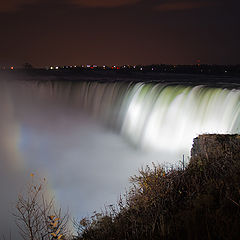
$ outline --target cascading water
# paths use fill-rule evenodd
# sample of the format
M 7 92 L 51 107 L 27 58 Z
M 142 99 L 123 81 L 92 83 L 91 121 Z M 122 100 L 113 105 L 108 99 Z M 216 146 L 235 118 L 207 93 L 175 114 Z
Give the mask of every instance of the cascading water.
M 128 177 L 136 173 L 137 169 L 152 162 L 168 162 L 175 163 L 181 159 L 182 154 L 189 155 L 193 138 L 202 133 L 239 133 L 240 117 L 240 91 L 202 86 L 189 86 L 154 83 L 118 82 L 106 82 L 88 81 L 84 82 L 70 81 L 0 81 L 0 105 L 1 109 L 0 124 L 1 133 L 0 138 L 0 182 L 3 195 L 12 199 L 0 200 L 1 222 L 6 222 L 7 203 L 14 203 L 17 190 L 17 183 L 24 186 L 24 179 L 33 171 L 39 171 L 48 178 L 52 189 L 62 205 L 69 206 L 76 217 L 81 217 L 93 210 L 99 210 L 106 202 L 113 203 L 126 186 L 128 181 Z M 13 189 L 14 194 L 5 194 L 9 189 Z
M 106 125 L 116 130 L 133 145 L 148 151 L 169 151 L 186 152 L 187 149 L 190 150 L 193 138 L 202 133 L 238 133 L 240 121 L 240 91 L 202 86 L 195 86 L 195 87 L 176 85 L 167 85 L 152 83 L 118 83 L 81 82 L 68 84 L 56 83 L 48 83 L 51 85 L 49 94 L 54 95 L 60 98 L 63 96 L 72 102 L 71 103 L 88 112 L 94 117 L 101 120 Z

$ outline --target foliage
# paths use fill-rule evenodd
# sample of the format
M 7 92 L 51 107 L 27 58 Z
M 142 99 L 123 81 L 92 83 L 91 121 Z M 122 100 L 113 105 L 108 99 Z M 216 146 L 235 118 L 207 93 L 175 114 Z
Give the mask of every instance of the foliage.
M 54 199 L 49 197 L 46 190 L 46 180 L 35 183 L 34 174 L 31 174 L 32 180 L 27 186 L 24 193 L 18 195 L 18 199 L 16 205 L 16 212 L 14 214 L 19 231 L 23 239 L 28 240 L 36 240 L 65 239 L 68 233 L 68 214 L 61 215 L 61 209 L 56 210 L 55 206 Z
M 139 175 L 131 178 L 132 187 L 119 201 L 116 206 L 111 206 L 104 212 L 100 214 L 95 213 L 90 219 L 83 218 L 77 225 L 79 230 L 76 239 L 81 240 L 88 240 L 92 239 L 97 240 L 109 239 L 120 240 L 127 239 L 131 240 L 156 239 L 226 239 L 239 239 L 240 231 L 240 142 L 237 136 L 221 135 L 209 135 L 200 137 L 200 151 L 193 155 L 187 167 L 167 168 L 160 166 L 147 167 L 139 171 Z

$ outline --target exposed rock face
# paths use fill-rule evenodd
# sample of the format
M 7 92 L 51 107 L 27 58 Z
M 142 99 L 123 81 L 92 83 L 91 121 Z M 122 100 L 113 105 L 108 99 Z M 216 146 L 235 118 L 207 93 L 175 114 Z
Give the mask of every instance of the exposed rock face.
M 193 145 L 191 151 L 191 160 L 194 160 L 194 158 L 199 157 L 202 159 L 217 159 L 229 156 L 230 157 L 234 156 L 239 155 L 240 145 L 240 135 L 231 135 L 225 134 L 227 135 L 209 134 L 203 134 L 205 135 L 201 135 L 194 139 Z

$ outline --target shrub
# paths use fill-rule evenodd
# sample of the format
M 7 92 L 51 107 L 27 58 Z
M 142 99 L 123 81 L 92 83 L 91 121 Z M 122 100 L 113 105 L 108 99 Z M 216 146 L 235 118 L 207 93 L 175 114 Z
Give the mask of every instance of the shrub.
M 171 240 L 182 239 L 238 239 L 240 235 L 240 142 L 238 136 L 226 135 L 203 135 L 195 140 L 190 161 L 187 167 L 167 168 L 160 166 L 147 167 L 139 171 L 139 175 L 130 178 L 132 185 L 130 189 L 120 200 L 115 207 L 112 206 L 104 212 L 79 223 L 80 229 L 79 233 L 76 239 L 81 240 L 95 239 L 98 240 L 109 239 L 120 240 L 127 239 L 131 240 L 160 239 L 167 239 Z
M 25 191 L 21 194 L 18 195 L 16 206 L 16 212 L 14 214 L 19 232 L 23 239 L 29 240 L 60 239 L 65 239 L 69 232 L 68 229 L 68 214 L 61 215 L 61 209 L 55 209 L 54 199 L 49 197 L 46 191 L 46 180 L 36 182 L 34 178 L 34 174 L 31 174 L 32 180 L 26 187 Z

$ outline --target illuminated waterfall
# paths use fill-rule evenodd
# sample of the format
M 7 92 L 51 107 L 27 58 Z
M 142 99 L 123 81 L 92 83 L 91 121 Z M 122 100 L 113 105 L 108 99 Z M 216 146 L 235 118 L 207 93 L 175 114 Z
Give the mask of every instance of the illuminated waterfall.
M 0 201 L 0 222 L 6 222 L 5 226 L 0 226 L 0 233 L 4 229 L 9 232 L 6 219 L 11 203 L 15 203 L 16 195 L 30 172 L 37 170 L 49 179 L 52 189 L 61 203 L 70 207 L 77 217 L 84 216 L 93 209 L 98 209 L 104 205 L 107 198 L 112 204 L 127 185 L 128 177 L 136 173 L 138 168 L 147 164 L 162 162 L 176 163 L 181 159 L 182 154 L 189 155 L 193 139 L 197 135 L 203 133 L 239 133 L 240 117 L 240 90 L 233 90 L 203 86 L 192 87 L 188 86 L 153 83 L 120 82 L 72 81 L 8 81 L 1 80 L 0 85 L 0 107 L 1 111 L 0 122 L 0 174 L 0 185 L 3 196 Z
M 106 125 L 118 131 L 126 139 L 135 146 L 150 151 L 183 151 L 190 150 L 193 138 L 202 133 L 238 133 L 240 121 L 240 91 L 202 86 L 195 86 L 195 87 L 176 85 L 167 85 L 152 83 L 136 83 L 118 82 L 110 83 L 88 82 L 73 82 L 69 83 L 57 82 L 49 82 L 49 96 L 52 96 L 66 99 L 76 106 L 80 109 L 84 109 L 94 117 L 101 120 Z M 46 82 L 42 87 L 46 88 Z

